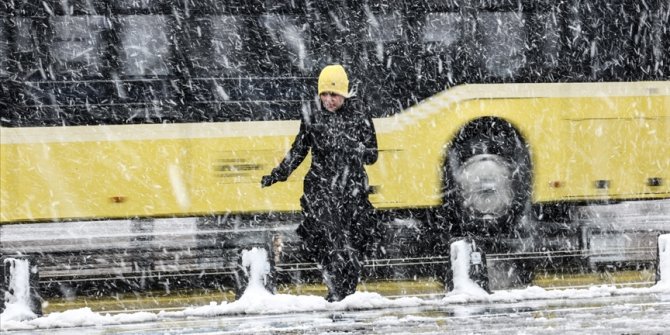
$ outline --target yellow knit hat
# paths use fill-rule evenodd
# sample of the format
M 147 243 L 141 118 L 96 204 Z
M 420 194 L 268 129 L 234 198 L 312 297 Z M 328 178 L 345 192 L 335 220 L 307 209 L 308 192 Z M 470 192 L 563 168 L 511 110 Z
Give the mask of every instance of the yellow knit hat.
M 334 65 L 327 65 L 320 73 L 318 81 L 318 93 L 319 95 L 325 92 L 330 92 L 335 93 L 344 97 L 348 97 L 349 92 L 348 88 L 349 82 L 347 74 L 343 66 L 338 64 Z

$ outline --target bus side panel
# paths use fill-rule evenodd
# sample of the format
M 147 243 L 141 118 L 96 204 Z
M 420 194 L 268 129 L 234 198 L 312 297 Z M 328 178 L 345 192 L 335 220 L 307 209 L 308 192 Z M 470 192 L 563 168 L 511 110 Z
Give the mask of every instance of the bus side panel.
M 668 180 L 670 168 L 668 162 L 667 147 L 670 139 L 667 135 L 667 118 L 661 114 L 661 97 L 621 97 L 595 98 L 580 99 L 574 103 L 572 113 L 566 115 L 567 131 L 565 135 L 568 136 L 565 148 L 568 153 L 568 162 L 565 166 L 565 188 L 567 198 L 594 199 L 630 199 L 666 196 L 670 193 L 669 185 L 662 185 L 662 180 Z M 657 185 L 653 180 L 661 180 Z
M 22 204 L 15 198 L 11 195 L 15 194 L 20 180 L 17 173 L 15 173 L 18 162 L 17 160 L 16 147 L 7 145 L 0 143 L 0 222 L 10 221 L 14 217 L 16 217 L 16 212 L 19 211 Z
M 377 120 L 381 151 L 395 151 L 375 166 L 370 167 L 372 181 L 383 180 L 382 195 L 388 202 L 376 204 L 381 207 L 422 207 L 439 205 L 441 201 L 442 174 L 441 169 L 447 149 L 456 134 L 465 124 L 479 118 L 493 116 L 508 121 L 519 130 L 531 153 L 533 169 L 533 202 L 654 198 L 662 198 L 670 195 L 668 183 L 670 164 L 668 160 L 668 112 L 667 96 L 604 97 L 593 92 L 592 97 L 556 97 L 475 99 L 465 100 L 447 99 L 425 103 L 393 118 Z
M 171 191 L 169 171 L 180 171 L 180 157 L 189 155 L 186 147 L 180 148 L 174 145 L 167 145 L 158 141 L 116 141 L 106 142 L 29 143 L 6 145 L 13 148 L 16 153 L 16 163 L 11 169 L 10 178 L 21 181 L 3 199 L 3 211 L 9 215 L 2 220 L 37 220 L 71 218 L 139 217 L 166 213 L 166 208 L 175 207 L 176 196 Z
M 423 207 L 440 205 L 442 201 L 443 174 L 442 170 L 449 147 L 460 130 L 468 123 L 480 118 L 493 116 L 509 122 L 517 128 L 528 142 L 536 172 L 535 181 L 536 185 L 545 183 L 560 174 L 561 168 L 557 163 L 564 160 L 565 151 L 561 149 L 562 131 L 564 126 L 561 121 L 561 107 L 554 101 L 543 99 L 472 99 L 468 100 L 426 103 L 404 115 L 402 114 L 393 118 L 377 120 L 377 130 L 382 152 L 394 152 L 379 162 L 369 168 L 372 181 L 380 180 L 384 183 L 381 188 L 384 198 L 393 202 L 377 203 L 378 207 Z M 554 195 L 560 197 L 565 195 Z
M 63 138 L 62 142 L 42 142 L 18 141 L 2 144 L 2 222 L 78 218 L 100 218 L 161 216 L 206 215 L 229 212 L 245 212 L 299 209 L 299 197 L 302 192 L 302 178 L 309 163 L 309 159 L 285 182 L 261 191 L 260 178 L 278 164 L 290 146 L 292 136 L 236 136 L 190 139 L 158 139 L 75 141 L 67 141 L 67 129 L 49 128 L 41 132 L 53 131 L 52 138 Z M 10 131 L 21 134 L 25 129 L 17 128 Z
M 269 136 L 267 137 L 247 138 L 201 139 L 194 141 L 194 151 L 198 159 L 193 162 L 194 178 L 190 189 L 193 195 L 193 209 L 201 214 L 236 212 L 296 211 L 300 209 L 299 200 L 302 193 L 303 178 L 310 164 L 310 155 L 285 182 L 277 183 L 267 188 L 261 188 L 260 181 L 263 175 L 269 174 L 281 161 L 290 148 L 294 136 Z
M 204 215 L 232 212 L 298 211 L 303 177 L 309 165 L 308 160 L 286 181 L 265 189 L 260 189 L 260 178 L 281 162 L 297 132 L 298 122 L 257 122 L 251 123 L 110 126 L 103 127 L 3 128 L 2 155 L 2 222 L 51 219 Z M 598 199 L 660 198 L 669 196 L 670 148 L 669 99 L 668 95 L 612 97 L 594 94 L 588 97 L 488 97 L 482 95 L 502 85 L 475 85 L 477 88 L 455 88 L 393 117 L 375 120 L 380 152 L 378 163 L 367 167 L 375 192 L 370 199 L 378 208 L 414 208 L 440 205 L 443 181 L 442 168 L 449 145 L 463 125 L 479 118 L 493 116 L 507 121 L 517 128 L 527 143 L 532 157 L 535 202 Z M 548 91 L 555 86 L 545 85 Z M 596 187 L 604 182 L 607 187 Z

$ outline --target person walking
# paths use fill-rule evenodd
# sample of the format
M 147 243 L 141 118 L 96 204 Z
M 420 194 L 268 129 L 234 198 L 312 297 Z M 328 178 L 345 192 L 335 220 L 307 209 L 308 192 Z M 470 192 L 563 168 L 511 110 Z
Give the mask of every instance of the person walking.
M 260 180 L 263 188 L 280 181 L 285 181 L 302 162 L 310 150 L 312 154 L 311 166 L 304 179 L 304 193 L 300 200 L 304 220 L 296 231 L 302 241 L 301 247 L 319 266 L 328 289 L 327 301 L 338 301 L 355 292 L 361 273 L 360 257 L 371 252 L 381 233 L 374 209 L 368 198 L 369 188 L 367 175 L 364 166 L 375 163 L 378 156 L 376 134 L 372 120 L 365 112 L 362 102 L 349 95 L 349 79 L 342 65 L 329 65 L 322 69 L 318 79 L 318 92 L 321 108 L 302 117 L 298 133 L 289 151 L 280 164 Z

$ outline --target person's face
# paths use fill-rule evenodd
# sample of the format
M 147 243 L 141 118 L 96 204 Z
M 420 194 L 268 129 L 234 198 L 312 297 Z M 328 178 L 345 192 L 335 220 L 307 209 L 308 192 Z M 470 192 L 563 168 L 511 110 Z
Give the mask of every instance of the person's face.
M 321 101 L 323 105 L 328 111 L 333 112 L 337 111 L 343 104 L 345 99 L 343 96 L 330 92 L 325 92 L 320 95 Z

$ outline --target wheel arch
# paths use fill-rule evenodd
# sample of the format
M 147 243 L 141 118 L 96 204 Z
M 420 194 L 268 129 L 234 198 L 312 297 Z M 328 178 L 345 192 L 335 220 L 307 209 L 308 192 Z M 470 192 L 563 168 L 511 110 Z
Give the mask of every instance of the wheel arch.
M 456 183 L 452 178 L 452 166 L 449 160 L 462 160 L 460 156 L 465 150 L 467 145 L 476 139 L 485 137 L 501 139 L 500 143 L 495 142 L 500 146 L 491 150 L 509 158 L 517 166 L 512 174 L 521 174 L 515 178 L 515 187 L 525 191 L 525 205 L 529 205 L 532 201 L 532 195 L 534 184 L 534 170 L 532 156 L 532 151 L 527 139 L 513 121 L 501 117 L 491 116 L 485 116 L 470 120 L 462 125 L 456 132 L 444 149 L 441 172 L 442 191 L 441 196 L 442 207 L 458 208 L 452 201 L 459 191 Z
M 441 163 L 443 167 L 448 164 L 449 154 L 455 147 L 465 142 L 473 137 L 477 136 L 479 129 L 485 128 L 490 125 L 496 124 L 496 128 L 503 128 L 514 133 L 519 142 L 517 145 L 525 150 L 528 157 L 528 166 L 530 171 L 533 172 L 533 152 L 530 144 L 523 132 L 520 131 L 520 127 L 516 126 L 514 122 L 504 118 L 495 116 L 485 116 L 470 120 L 460 126 L 449 140 L 443 147 L 443 157 Z M 442 169 L 441 179 L 444 184 L 446 177 L 444 169 Z

